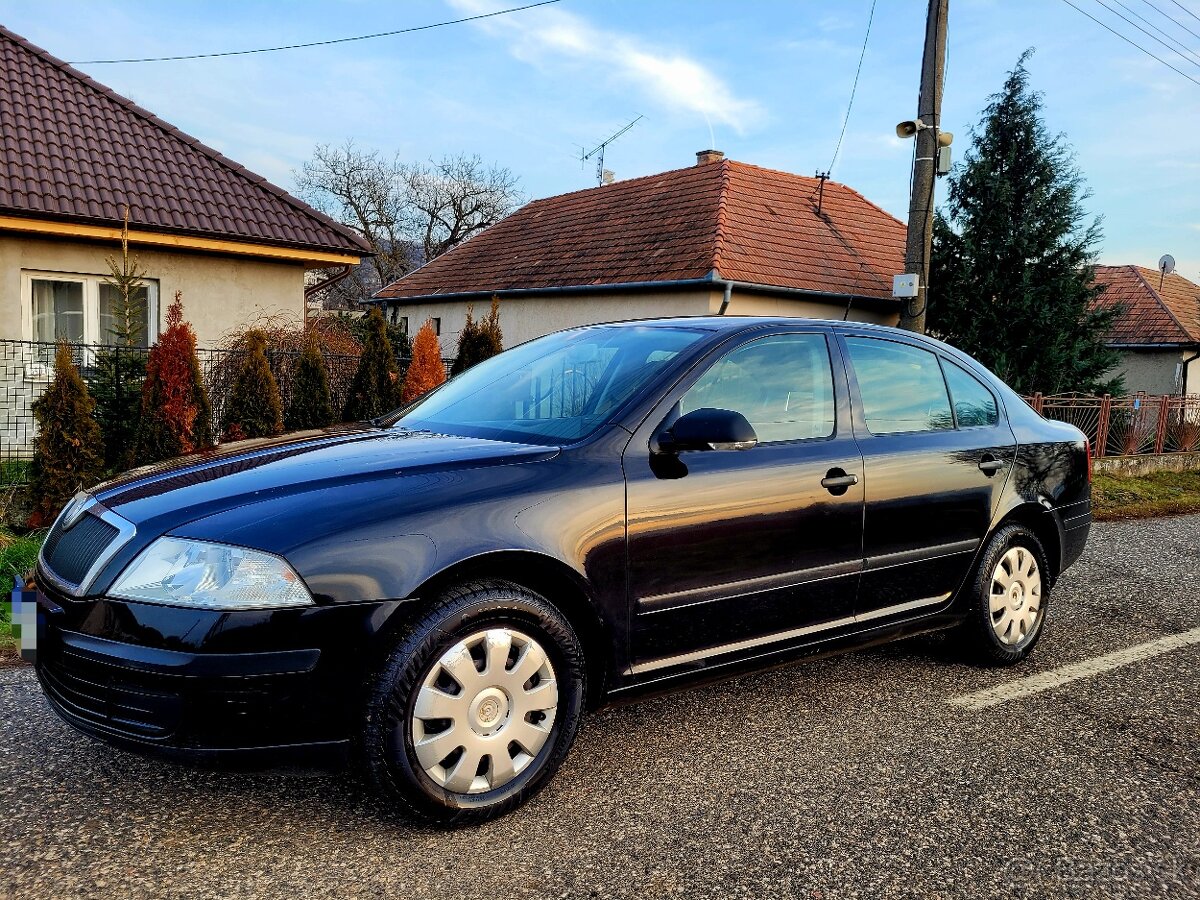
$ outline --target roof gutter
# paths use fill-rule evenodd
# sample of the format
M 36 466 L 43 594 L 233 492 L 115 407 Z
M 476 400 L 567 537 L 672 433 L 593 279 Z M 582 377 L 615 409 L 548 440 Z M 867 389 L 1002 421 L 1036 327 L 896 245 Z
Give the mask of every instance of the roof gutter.
M 733 289 L 786 296 L 800 297 L 827 302 L 835 298 L 855 301 L 897 303 L 894 298 L 837 292 L 829 292 L 720 279 L 713 271 L 703 278 L 600 284 L 488 290 L 394 297 L 376 295 L 360 302 L 367 303 L 397 302 L 402 303 L 425 303 L 473 299 L 482 297 L 551 296 L 601 292 L 647 291 L 688 287 L 699 288 L 721 284 L 725 290 L 721 314 L 725 314 Z

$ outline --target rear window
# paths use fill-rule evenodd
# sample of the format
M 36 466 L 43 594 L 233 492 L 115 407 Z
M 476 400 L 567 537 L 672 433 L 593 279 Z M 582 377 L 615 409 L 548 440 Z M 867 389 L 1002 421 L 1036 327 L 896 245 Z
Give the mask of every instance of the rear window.
M 954 427 L 949 396 L 936 355 L 931 352 L 902 343 L 871 338 L 849 337 L 846 341 L 858 383 L 865 423 L 869 431 L 875 435 L 946 430 Z

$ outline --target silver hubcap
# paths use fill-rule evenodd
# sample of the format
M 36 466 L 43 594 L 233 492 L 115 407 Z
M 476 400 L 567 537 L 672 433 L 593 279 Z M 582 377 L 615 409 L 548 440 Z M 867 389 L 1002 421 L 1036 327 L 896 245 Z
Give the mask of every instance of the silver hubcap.
M 992 575 L 990 606 L 993 629 L 1001 642 L 1010 646 L 1018 645 L 1032 634 L 1040 619 L 1042 584 L 1040 574 L 1034 554 L 1024 547 L 1018 545 L 1008 550 L 1001 558 Z
M 531 637 L 506 627 L 477 632 L 450 647 L 429 670 L 420 687 L 412 716 L 412 732 L 416 758 L 426 774 L 438 784 L 455 793 L 473 794 L 495 789 L 512 780 L 532 763 L 550 735 L 559 701 L 554 670 L 543 648 Z

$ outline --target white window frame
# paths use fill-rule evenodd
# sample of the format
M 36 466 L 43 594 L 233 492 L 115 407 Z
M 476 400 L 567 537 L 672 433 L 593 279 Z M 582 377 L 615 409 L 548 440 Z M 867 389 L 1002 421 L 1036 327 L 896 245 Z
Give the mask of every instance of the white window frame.
M 83 344 L 102 344 L 107 342 L 99 332 L 100 285 L 111 280 L 111 276 L 85 273 L 45 271 L 39 270 L 21 270 L 22 333 L 26 341 L 35 341 L 33 330 L 33 306 L 32 283 L 36 280 L 46 280 L 82 283 L 84 287 L 84 325 Z M 147 287 L 147 315 L 148 319 L 147 340 L 152 345 L 159 337 L 159 284 L 157 279 L 145 278 L 141 281 Z

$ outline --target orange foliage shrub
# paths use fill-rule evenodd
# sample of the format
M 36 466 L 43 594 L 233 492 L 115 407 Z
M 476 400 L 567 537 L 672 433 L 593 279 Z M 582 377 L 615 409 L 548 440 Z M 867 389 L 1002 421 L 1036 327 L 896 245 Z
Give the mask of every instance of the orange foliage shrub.
M 412 347 L 412 360 L 406 373 L 401 396 L 401 405 L 407 405 L 444 382 L 446 378 L 445 368 L 441 358 L 440 345 L 431 320 L 427 320 L 415 337 Z

